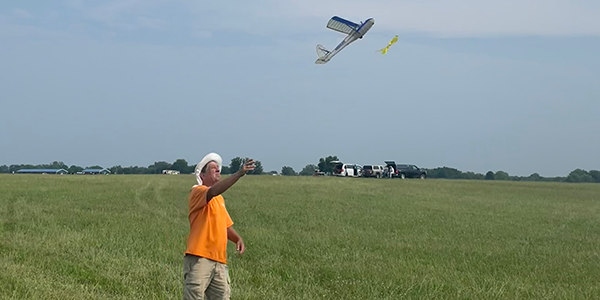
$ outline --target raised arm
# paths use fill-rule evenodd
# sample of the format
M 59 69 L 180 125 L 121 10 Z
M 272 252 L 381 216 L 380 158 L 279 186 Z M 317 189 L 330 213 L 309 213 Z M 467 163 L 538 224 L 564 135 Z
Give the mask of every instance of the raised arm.
M 219 181 L 210 187 L 207 193 L 207 197 L 206 202 L 210 201 L 210 199 L 223 193 L 228 189 L 242 177 L 247 173 L 247 171 L 255 169 L 254 162 L 251 158 L 235 173 L 228 177 L 224 179 Z

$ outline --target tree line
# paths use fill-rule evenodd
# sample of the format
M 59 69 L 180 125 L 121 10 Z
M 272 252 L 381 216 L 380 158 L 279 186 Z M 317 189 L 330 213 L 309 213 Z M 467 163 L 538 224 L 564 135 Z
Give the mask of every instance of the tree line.
M 430 169 L 426 168 L 428 178 L 451 179 L 490 180 L 519 181 L 573 182 L 591 182 L 600 183 L 600 171 L 596 170 L 587 171 L 579 168 L 574 170 L 564 177 L 544 177 L 536 173 L 526 176 L 512 176 L 501 170 L 495 172 L 489 171 L 485 174 L 470 172 L 463 172 L 457 169 L 445 166 Z M 190 174 L 194 172 L 195 164 L 190 165 L 185 159 L 178 159 L 171 163 L 164 161 L 158 161 L 146 167 L 134 166 L 130 166 L 124 167 L 120 165 L 110 167 L 106 169 L 110 170 L 112 174 L 161 174 L 163 170 L 176 170 L 183 174 Z M 328 156 L 326 157 L 321 157 L 316 164 L 307 164 L 300 172 L 296 172 L 291 166 L 283 166 L 280 172 L 274 171 L 265 172 L 260 160 L 256 160 L 256 169 L 247 173 L 251 175 L 272 174 L 279 174 L 285 176 L 312 176 L 318 171 L 330 175 L 333 171 L 333 164 L 330 162 L 341 160 L 336 156 Z M 85 169 L 105 169 L 99 165 L 88 166 L 84 168 L 80 166 L 74 165 L 69 166 L 62 162 L 55 161 L 50 164 L 30 165 L 32 164 L 14 164 L 9 166 L 5 165 L 0 166 L 0 173 L 13 173 L 20 169 L 63 169 L 72 174 L 79 172 Z M 237 172 L 248 158 L 234 157 L 228 165 L 223 165 L 221 174 L 231 174 Z
M 190 174 L 194 172 L 196 164 L 191 165 L 184 159 L 178 159 L 171 163 L 164 161 L 158 161 L 146 167 L 140 166 L 125 166 L 118 165 L 106 168 L 99 165 L 95 165 L 83 167 L 75 165 L 69 166 L 63 162 L 59 161 L 55 161 L 50 164 L 41 164 L 37 165 L 27 164 L 14 164 L 9 166 L 5 165 L 0 166 L 0 173 L 13 173 L 21 169 L 63 169 L 72 175 L 87 169 L 107 169 L 113 174 L 162 174 L 162 170 L 176 170 L 183 174 Z M 230 164 L 222 166 L 222 174 L 229 174 L 237 172 L 241 168 L 242 163 L 249 158 L 236 157 L 231 160 Z M 259 174 L 264 174 L 264 170 L 261 161 L 256 160 L 255 169 L 246 173 L 254 175 Z
M 446 167 L 438 167 L 440 168 L 427 169 L 429 179 L 430 178 L 461 179 L 488 180 L 520 181 L 534 181 L 557 182 L 591 182 L 600 183 L 600 171 L 596 170 L 587 171 L 579 168 L 572 171 L 565 177 L 560 176 L 554 177 L 545 177 L 541 176 L 537 173 L 534 173 L 528 176 L 518 176 L 510 175 L 506 172 L 500 170 L 496 172 L 489 171 L 485 174 L 470 172 L 463 172 L 454 168 Z

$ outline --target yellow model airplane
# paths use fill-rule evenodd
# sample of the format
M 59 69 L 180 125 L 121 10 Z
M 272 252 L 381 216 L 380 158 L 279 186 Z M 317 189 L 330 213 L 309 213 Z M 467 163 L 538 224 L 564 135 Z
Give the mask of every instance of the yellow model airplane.
M 391 46 L 398 41 L 398 35 L 396 35 L 388 44 L 385 48 L 376 51 L 378 52 L 382 52 L 382 55 L 385 55 Z

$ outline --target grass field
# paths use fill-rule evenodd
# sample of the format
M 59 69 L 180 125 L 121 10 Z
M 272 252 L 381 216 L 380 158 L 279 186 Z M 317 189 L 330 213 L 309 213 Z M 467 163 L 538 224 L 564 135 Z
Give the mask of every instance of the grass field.
M 246 241 L 247 251 L 243 256 L 236 255 L 230 242 L 229 255 L 233 299 L 600 299 L 600 184 L 573 184 L 563 183 L 329 178 L 256 176 L 246 176 L 224 195 L 234 226 Z M 180 299 L 182 290 L 182 257 L 188 232 L 187 193 L 195 181 L 192 175 L 126 175 L 92 176 L 20 175 L 0 175 L 0 299 Z

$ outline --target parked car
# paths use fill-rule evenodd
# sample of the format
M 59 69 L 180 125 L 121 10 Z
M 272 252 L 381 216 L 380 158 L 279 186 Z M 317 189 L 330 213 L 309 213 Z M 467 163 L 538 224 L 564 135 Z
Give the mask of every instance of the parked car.
M 403 179 L 408 178 L 419 178 L 423 179 L 427 178 L 427 174 L 426 170 L 421 169 L 413 164 L 397 164 L 393 161 L 385 161 L 386 165 L 386 170 L 390 166 L 394 167 L 394 172 L 392 175 L 393 178 L 399 178 Z
M 317 169 L 315 169 L 313 175 L 311 176 L 324 176 L 326 175 L 325 172 L 323 172 Z
M 362 170 L 362 166 L 355 164 L 348 164 L 338 161 L 333 161 L 330 163 L 334 164 L 333 171 L 333 175 L 335 176 L 356 177 L 360 176 L 361 170 Z
M 364 165 L 362 169 L 362 176 L 365 177 L 373 177 L 380 178 L 383 176 L 384 166 L 382 165 Z

